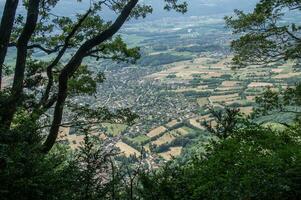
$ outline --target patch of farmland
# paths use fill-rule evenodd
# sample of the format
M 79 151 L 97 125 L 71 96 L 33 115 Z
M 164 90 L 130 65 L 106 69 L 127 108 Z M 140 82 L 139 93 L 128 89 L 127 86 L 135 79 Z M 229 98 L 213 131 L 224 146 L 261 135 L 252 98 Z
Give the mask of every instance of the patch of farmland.
M 141 135 L 137 136 L 131 139 L 133 141 L 136 143 L 142 143 L 148 141 L 150 138 L 148 136 L 144 135 Z
M 187 92 L 191 91 L 198 92 L 204 92 L 204 90 L 208 89 L 208 85 L 203 85 L 201 86 L 196 87 L 194 88 L 190 87 L 177 89 L 176 92 Z
M 199 122 L 203 122 L 205 119 L 207 121 L 211 119 L 211 117 L 212 119 L 211 114 L 207 114 L 207 115 L 200 116 L 196 118 Z M 187 126 L 187 128 L 188 128 L 188 127 Z
M 203 64 L 209 61 L 210 61 L 214 60 L 208 57 L 199 57 L 195 59 L 194 58 L 193 62 L 196 63 L 200 64 L 201 62 Z
M 285 131 L 287 127 L 286 127 L 283 125 L 279 123 L 275 122 L 266 122 L 268 123 L 264 123 L 263 126 L 269 128 L 273 130 L 280 131 Z
M 127 125 L 123 124 L 115 124 L 105 123 L 101 125 L 107 130 L 105 132 L 109 134 L 109 135 L 116 136 L 122 133 L 127 127 Z
M 250 115 L 253 111 L 253 107 L 249 106 L 247 107 L 241 107 L 239 108 L 241 113 L 245 114 L 246 115 Z
M 169 128 L 176 126 L 179 122 L 175 119 L 171 121 L 166 124 L 165 126 Z
M 246 99 L 249 101 L 255 101 L 256 96 L 246 96 Z
M 197 118 L 193 118 L 189 120 L 189 124 L 198 129 L 204 130 L 206 129 L 202 126 L 201 126 L 200 122 L 202 122 Z
M 276 73 L 280 73 L 284 71 L 284 69 L 279 68 L 278 68 L 271 69 L 271 72 Z
M 262 82 L 251 82 L 248 86 L 248 88 L 264 87 L 273 87 L 273 84 L 272 83 Z
M 238 93 L 236 93 L 234 94 L 225 95 L 211 96 L 209 97 L 210 101 L 212 101 L 214 103 L 227 102 L 237 100 L 241 99 L 240 98 L 240 97 Z
M 143 146 L 143 147 L 146 152 L 151 153 L 150 147 L 150 143 L 147 144 Z
M 265 71 L 258 71 L 255 69 L 249 69 L 251 70 L 247 72 L 245 76 L 248 78 L 250 78 L 254 79 L 254 77 L 262 77 L 260 78 L 264 77 L 268 77 L 269 75 L 269 73 Z
M 84 135 L 70 134 L 69 135 L 70 129 L 70 127 L 60 127 L 57 141 L 66 141 L 68 142 L 71 149 L 75 149 L 79 148 L 82 142 L 84 142 Z M 103 140 L 107 139 L 107 136 L 103 133 L 95 131 L 94 132 L 90 132 L 91 135 L 96 136 Z
M 221 85 L 222 86 L 227 88 L 231 88 L 234 87 L 239 86 L 240 82 L 238 81 L 223 81 Z
M 140 156 L 141 155 L 139 151 L 138 151 L 132 147 L 120 141 L 118 142 L 117 142 L 115 146 L 119 148 L 121 152 L 122 153 L 127 157 L 131 156 L 132 155 Z
M 70 129 L 70 127 L 60 127 L 59 130 L 58 136 L 58 140 L 62 140 L 67 138 L 66 137 L 69 135 Z
M 156 140 L 151 143 L 154 144 L 158 146 L 160 146 L 160 145 L 172 142 L 175 138 L 175 137 L 174 135 L 170 133 L 167 133 L 165 134 Z
M 181 127 L 181 128 L 176 129 L 175 131 L 179 133 L 179 134 L 184 136 L 185 135 L 189 134 L 189 131 L 188 131 Z
M 195 130 L 187 126 L 184 126 L 180 128 L 184 129 L 186 132 L 191 133 L 195 131 Z
M 216 78 L 223 76 L 225 73 L 231 71 L 223 66 L 222 67 L 218 66 L 213 66 L 213 65 L 209 67 L 208 64 L 200 63 L 195 60 L 194 61 L 194 62 L 185 61 L 181 62 L 177 62 L 172 64 L 168 66 L 169 68 L 160 72 L 159 72 L 146 76 L 146 78 L 159 79 L 163 79 L 167 76 L 171 74 L 174 74 L 179 78 L 183 80 L 190 80 L 196 75 L 198 75 L 205 79 Z
M 251 102 L 252 104 L 252 102 L 245 99 L 239 99 L 241 100 L 237 100 L 225 102 L 225 105 L 239 104 L 240 105 L 243 107 L 249 105 Z
M 208 97 L 202 97 L 204 98 L 199 98 L 198 97 L 197 102 L 200 106 L 204 106 L 208 104 L 209 104 L 209 102 Z
M 301 75 L 301 72 L 290 72 L 292 73 L 280 74 L 275 76 L 272 78 L 279 79 L 286 79 L 294 77 L 299 76 Z
M 171 147 L 169 151 L 163 153 L 159 153 L 160 156 L 164 158 L 164 159 L 168 161 L 172 159 L 172 157 L 175 157 L 181 155 L 182 149 L 182 147 Z
M 69 143 L 69 147 L 70 145 L 71 149 L 75 149 L 79 148 L 82 142 L 84 142 L 84 137 L 86 136 L 82 135 L 78 135 L 74 134 L 73 135 L 69 135 L 68 134 L 67 139 Z
M 224 68 L 228 66 L 231 61 L 231 57 L 227 57 L 229 58 L 221 59 L 221 60 L 214 64 L 212 64 L 213 67 L 222 68 Z
M 168 130 L 163 126 L 160 126 L 150 131 L 147 135 L 147 136 L 151 138 L 157 136 L 166 131 Z
M 211 72 L 207 72 L 207 74 L 202 78 L 207 79 L 218 78 L 223 76 L 224 75 L 226 74 L 222 72 L 209 71 Z
M 219 87 L 215 89 L 215 92 L 225 92 L 226 91 L 227 92 L 236 91 L 242 88 L 240 87 Z

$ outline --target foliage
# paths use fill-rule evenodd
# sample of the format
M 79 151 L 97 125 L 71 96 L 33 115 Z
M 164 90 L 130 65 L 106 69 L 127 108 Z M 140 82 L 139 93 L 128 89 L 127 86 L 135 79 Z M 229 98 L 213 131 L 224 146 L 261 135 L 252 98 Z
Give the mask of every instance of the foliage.
M 256 97 L 256 106 L 254 110 L 253 117 L 254 118 L 261 116 L 266 116 L 273 115 L 276 113 L 280 113 L 284 114 L 289 113 L 294 114 L 296 117 L 296 121 L 299 122 L 299 118 L 301 113 L 300 108 L 300 103 L 301 95 L 300 97 L 301 85 L 299 84 L 298 83 L 295 87 L 291 87 L 286 89 L 282 89 L 279 91 L 274 91 L 270 88 L 269 88 L 261 95 Z M 288 124 L 282 123 L 283 125 L 288 126 L 290 125 Z
M 300 142 L 297 138 L 301 138 L 299 130 L 287 130 L 284 132 L 277 132 L 254 125 L 252 125 L 241 130 L 237 131 L 230 137 L 224 140 L 217 142 L 211 142 L 206 149 L 206 153 L 195 155 L 183 163 L 174 162 L 167 165 L 158 171 L 141 175 L 141 182 L 143 186 L 141 193 L 144 199 L 245 199 L 297 199 L 300 194 L 300 161 L 301 157 Z
M 224 110 L 218 109 L 220 110 L 213 109 L 215 108 L 210 107 L 211 114 L 214 118 L 214 122 L 216 122 L 216 126 L 212 125 L 212 121 L 208 122 L 204 120 L 203 124 L 207 129 L 208 131 L 212 133 L 217 137 L 221 139 L 224 139 L 232 135 L 235 130 L 239 128 L 240 123 L 242 120 L 241 114 L 239 109 L 225 108 Z
M 59 5 L 59 0 L 48 1 L 42 0 L 6 0 L 3 11 L 0 26 L 0 170 L 0 195 L 2 199 L 121 199 L 117 194 L 128 193 L 120 191 L 120 178 L 114 162 L 109 157 L 110 149 L 86 136 L 83 148 L 76 154 L 65 148 L 55 143 L 61 126 L 77 127 L 77 133 L 88 124 L 112 123 L 131 124 L 138 117 L 127 108 L 117 109 L 112 109 L 101 106 L 93 106 L 89 104 L 82 104 L 76 100 L 83 96 L 92 96 L 97 94 L 97 85 L 105 80 L 103 73 L 97 73 L 96 66 L 91 67 L 86 64 L 87 58 L 94 58 L 98 61 L 109 59 L 116 62 L 124 62 L 135 63 L 140 57 L 140 49 L 136 47 L 130 48 L 117 33 L 126 21 L 133 18 L 144 17 L 153 10 L 150 6 L 135 0 L 102 0 L 90 1 L 90 6 L 85 11 L 72 16 L 57 15 L 55 11 Z M 187 3 L 180 3 L 176 0 L 164 0 L 166 10 L 174 9 L 179 12 L 185 12 L 187 8 Z M 116 21 L 106 21 L 101 17 L 103 9 L 108 9 L 117 14 Z M 2 86 L 3 72 L 9 71 L 13 81 Z M 6 64 L 7 57 L 15 57 L 15 65 L 11 67 L 11 71 L 7 69 Z
M 39 0 L 17 1 L 6 1 L 3 12 L 0 27 L 1 38 L 0 43 L 0 127 L 1 133 L 6 132 L 19 121 L 19 113 L 26 113 L 38 126 L 43 127 L 48 134 L 42 150 L 46 153 L 51 150 L 58 134 L 60 125 L 64 124 L 66 120 L 66 115 L 75 117 L 77 113 L 71 112 L 80 108 L 79 102 L 74 101 L 75 97 L 97 95 L 97 85 L 103 82 L 105 78 L 103 73 L 98 73 L 96 67 L 88 66 L 85 62 L 90 58 L 95 58 L 97 62 L 106 59 L 117 62 L 135 63 L 140 57 L 140 49 L 136 47 L 130 48 L 117 33 L 126 21 L 133 18 L 146 17 L 147 14 L 152 12 L 152 7 L 136 0 L 98 1 L 91 1 L 89 6 L 85 12 L 78 13 L 74 16 L 62 16 L 55 13 L 56 9 L 60 4 L 60 0 L 50 1 Z M 114 117 L 125 119 L 126 123 L 133 120 L 133 115 L 127 108 L 113 111 L 107 108 L 98 108 L 95 112 L 101 115 L 100 119 L 95 115 L 91 118 L 85 118 L 86 122 L 93 121 L 106 122 Z M 2 88 L 3 68 L 6 64 L 7 53 L 9 49 L 15 49 L 9 54 L 15 54 L 15 66 L 11 73 L 13 79 L 12 83 L 6 83 L 6 88 Z M 166 10 L 175 10 L 179 12 L 186 12 L 187 4 L 178 2 L 178 0 L 164 0 Z M 115 21 L 107 21 L 101 17 L 103 9 L 108 9 L 116 13 L 117 17 Z M 84 111 L 92 111 L 91 106 Z M 69 121 L 79 123 L 76 119 Z M 23 7 L 19 6 L 23 1 Z
M 25 199 L 72 199 L 70 193 L 70 187 L 73 181 L 71 177 L 74 173 L 74 168 L 68 164 L 69 158 L 68 150 L 60 146 L 56 146 L 49 154 L 45 155 L 36 150 L 41 147 L 41 139 L 37 133 L 33 133 L 31 127 L 29 126 L 20 127 L 19 131 L 9 132 L 14 136 L 14 140 L 9 144 L 5 144 L 1 143 L 0 148 L 1 167 L 0 170 L 0 193 L 1 199 Z M 30 121 L 26 124 L 30 125 Z M 4 138 L 0 136 L 2 140 Z
M 47 155 L 36 149 L 41 148 L 42 142 L 37 133 L 25 135 L 27 129 L 23 128 L 21 132 L 12 133 L 20 139 L 9 145 L 0 145 L 1 166 L 0 171 L 0 182 L 1 180 L 0 191 L 1 199 L 7 200 L 12 199 L 73 199 L 122 199 L 121 195 L 126 192 L 122 181 L 127 178 L 119 167 L 119 163 L 112 158 L 119 154 L 118 150 L 114 148 L 106 148 L 105 144 L 97 138 L 93 136 L 89 136 L 85 129 L 81 129 L 85 137 L 84 141 L 79 149 L 74 152 L 69 149 L 64 145 L 57 144 Z
M 239 35 L 239 39 L 232 41 L 232 49 L 234 50 L 235 56 L 233 60 L 235 64 L 241 65 L 245 65 L 249 63 L 256 64 L 265 64 L 282 60 L 292 59 L 297 60 L 301 57 L 300 46 L 301 42 L 300 33 L 301 27 L 298 21 L 292 20 L 288 21 L 286 17 L 288 15 L 295 15 L 300 12 L 301 2 L 297 0 L 260 0 L 253 12 L 249 13 L 244 13 L 243 11 L 235 10 L 235 16 L 226 17 L 226 22 L 229 27 L 233 29 L 234 34 Z

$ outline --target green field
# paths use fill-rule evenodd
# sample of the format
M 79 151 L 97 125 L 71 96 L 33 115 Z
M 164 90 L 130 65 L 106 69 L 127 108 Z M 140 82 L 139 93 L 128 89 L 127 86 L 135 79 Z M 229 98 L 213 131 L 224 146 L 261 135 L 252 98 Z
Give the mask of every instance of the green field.
M 116 136 L 122 133 L 127 127 L 127 125 L 123 124 L 113 124 L 105 123 L 101 125 L 106 129 L 106 133 L 109 135 L 114 136 Z
M 134 143 L 139 143 L 140 144 L 145 142 L 150 139 L 148 136 L 144 135 L 140 135 L 138 136 L 137 136 L 133 138 L 132 137 L 132 141 L 136 142 Z

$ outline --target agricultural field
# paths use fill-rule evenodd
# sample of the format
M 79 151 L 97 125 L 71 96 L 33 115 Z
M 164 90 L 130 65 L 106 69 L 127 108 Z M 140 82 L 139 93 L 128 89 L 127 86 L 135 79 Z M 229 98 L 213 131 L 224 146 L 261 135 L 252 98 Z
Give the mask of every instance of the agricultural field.
M 182 151 L 182 147 L 171 147 L 170 150 L 163 153 L 159 153 L 159 156 L 163 157 L 165 160 L 171 160 L 173 156 L 174 157 L 178 156 L 180 155 Z
M 128 125 L 122 124 L 113 124 L 106 123 L 102 124 L 102 125 L 104 133 L 105 131 L 108 135 L 112 136 L 116 136 L 120 134 L 125 130 L 126 130 L 127 126 Z
M 128 157 L 128 156 L 133 155 L 135 155 L 139 157 L 141 155 L 139 151 L 138 151 L 132 147 L 128 145 L 127 144 L 120 141 L 117 144 L 116 142 L 116 147 L 120 149 L 121 153 Z
M 97 68 L 104 71 L 107 80 L 98 87 L 100 95 L 88 101 L 93 105 L 105 105 L 113 109 L 128 107 L 140 117 L 130 126 L 119 124 L 101 124 L 98 132 L 101 138 L 115 141 L 122 154 L 127 157 L 139 156 L 142 151 L 146 152 L 145 159 L 149 162 L 156 164 L 158 160 L 164 162 L 174 156 L 181 156 L 185 149 L 196 143 L 206 144 L 212 136 L 208 133 L 203 125 L 204 121 L 215 123 L 207 108 L 214 107 L 218 108 L 231 107 L 239 108 L 242 113 L 249 116 L 252 112 L 256 95 L 260 94 L 268 88 L 276 90 L 284 89 L 300 81 L 301 72 L 296 69 L 291 61 L 275 63 L 268 66 L 249 66 L 245 68 L 232 68 L 231 61 L 232 57 L 229 45 L 232 38 L 230 31 L 225 28 L 222 16 L 205 16 L 197 17 L 170 19 L 164 19 L 146 22 L 141 22 L 145 28 L 141 30 L 141 24 L 129 24 L 122 29 L 121 36 L 132 47 L 141 46 L 141 59 L 135 64 L 113 64 L 109 62 L 105 62 Z M 69 142 L 73 149 L 77 147 L 83 138 L 69 135 L 67 130 L 63 130 L 61 141 Z M 91 60 L 90 67 L 94 67 L 95 61 Z M 290 116 L 278 116 L 281 120 Z M 259 119 L 264 123 L 266 119 Z
M 148 137 L 152 138 L 157 136 L 161 134 L 162 133 L 163 133 L 168 129 L 163 126 L 159 126 L 161 127 L 158 127 L 150 131 L 147 135 Z

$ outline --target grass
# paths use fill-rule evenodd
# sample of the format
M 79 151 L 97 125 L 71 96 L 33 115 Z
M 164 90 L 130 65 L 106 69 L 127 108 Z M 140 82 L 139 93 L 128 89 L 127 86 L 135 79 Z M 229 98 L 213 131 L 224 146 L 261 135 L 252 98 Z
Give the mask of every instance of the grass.
M 263 124 L 264 127 L 269 128 L 276 131 L 285 131 L 286 129 L 287 128 L 283 125 L 275 122 L 270 122 Z
M 134 141 L 136 143 L 143 143 L 150 139 L 148 136 L 144 135 L 140 135 L 138 136 L 137 136 L 133 138 L 132 137 L 132 141 Z
M 165 127 L 161 126 L 158 127 L 150 131 L 147 135 L 148 137 L 152 137 L 151 138 L 159 135 L 167 130 Z
M 175 138 L 175 136 L 171 133 L 167 133 L 165 134 L 156 140 L 152 142 L 154 144 L 158 146 L 160 146 L 160 145 L 172 142 Z
M 116 136 L 122 133 L 127 127 L 127 125 L 123 124 L 113 124 L 106 123 L 102 124 L 102 126 L 107 129 L 106 133 L 113 136 Z
M 182 147 L 171 147 L 169 151 L 162 153 L 158 154 L 166 160 L 171 160 L 173 156 L 174 157 L 175 157 L 180 155 L 182 151 Z
M 202 97 L 204 98 L 199 98 L 198 97 L 197 102 L 200 106 L 204 106 L 210 103 L 209 102 L 209 101 L 207 97 Z
M 116 147 L 118 147 L 123 154 L 127 157 L 132 156 L 130 155 L 135 155 L 140 156 L 140 152 L 135 149 L 132 147 L 120 141 L 117 144 L 116 142 Z
M 189 133 L 195 132 L 195 130 L 186 126 L 182 126 L 184 127 L 180 127 Z

